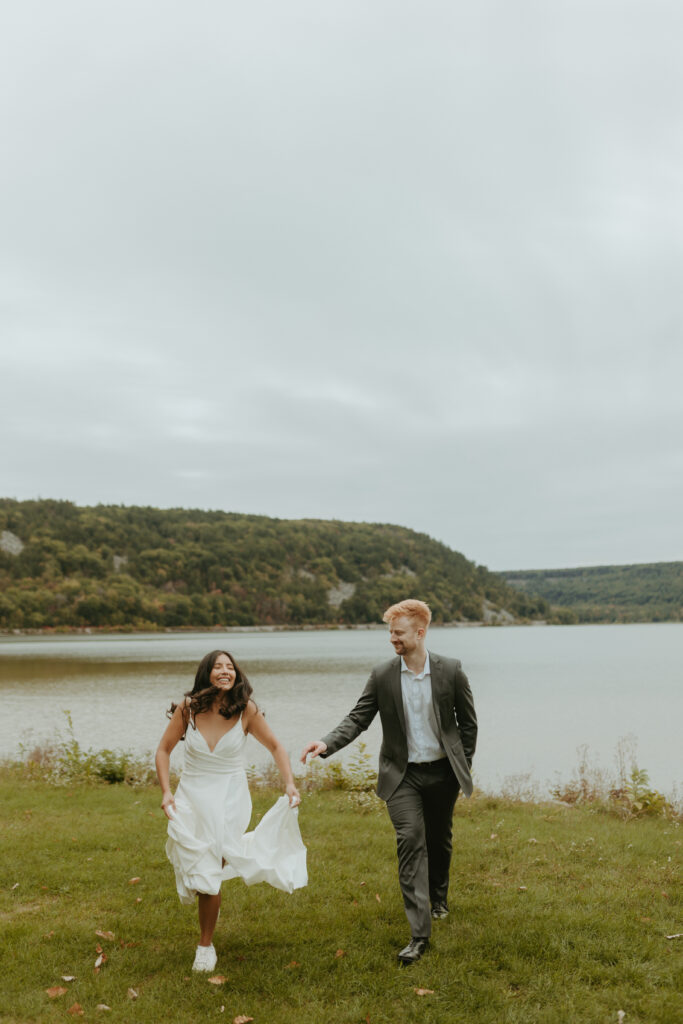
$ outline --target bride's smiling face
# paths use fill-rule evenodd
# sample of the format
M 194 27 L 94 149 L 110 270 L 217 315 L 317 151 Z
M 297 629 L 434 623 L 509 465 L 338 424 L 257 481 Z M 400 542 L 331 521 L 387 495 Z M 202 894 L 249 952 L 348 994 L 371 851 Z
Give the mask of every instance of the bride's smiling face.
M 213 686 L 225 689 L 230 689 L 234 686 L 236 679 L 236 672 L 233 664 L 229 657 L 224 654 L 220 654 L 216 660 L 210 674 L 210 681 Z

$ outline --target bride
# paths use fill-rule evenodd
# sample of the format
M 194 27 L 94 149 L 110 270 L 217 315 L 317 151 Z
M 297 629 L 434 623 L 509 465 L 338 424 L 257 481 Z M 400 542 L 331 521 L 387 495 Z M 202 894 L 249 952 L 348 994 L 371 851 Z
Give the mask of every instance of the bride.
M 263 881 L 288 893 L 307 884 L 306 851 L 299 832 L 296 808 L 300 802 L 287 753 L 270 728 L 252 698 L 252 688 L 245 674 L 229 652 L 217 650 L 206 655 L 199 664 L 193 688 L 178 705 L 172 704 L 168 713 L 170 720 L 156 752 L 156 769 L 163 796 L 161 805 L 169 820 L 166 853 L 174 868 L 180 902 L 192 904 L 197 895 L 200 935 L 192 970 L 212 972 L 218 959 L 212 942 L 221 903 L 221 882 L 239 876 L 249 885 Z M 270 751 L 284 781 L 286 793 L 263 817 L 253 832 L 246 832 L 252 808 L 242 752 L 249 733 Z M 171 792 L 169 781 L 170 754 L 178 742 L 185 740 L 185 763 L 175 795 Z

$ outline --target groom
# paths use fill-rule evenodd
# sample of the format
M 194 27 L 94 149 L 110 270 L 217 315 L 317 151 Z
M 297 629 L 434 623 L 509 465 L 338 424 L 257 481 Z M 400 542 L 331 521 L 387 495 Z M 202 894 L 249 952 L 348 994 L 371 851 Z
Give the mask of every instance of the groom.
M 472 792 L 470 768 L 476 744 L 477 724 L 470 686 L 458 660 L 441 657 L 425 650 L 425 636 L 432 616 L 429 607 L 420 600 L 405 600 L 388 608 L 383 617 L 390 630 L 390 640 L 397 656 L 374 668 L 354 709 L 323 739 L 309 743 L 301 754 L 304 765 L 308 755 L 328 757 L 351 742 L 380 714 L 383 736 L 379 760 L 377 794 L 385 801 L 397 838 L 399 882 L 411 931 L 411 942 L 397 954 L 400 964 L 417 963 L 428 946 L 432 920 L 448 916 L 447 900 L 452 843 L 452 814 L 460 788 L 469 797 Z

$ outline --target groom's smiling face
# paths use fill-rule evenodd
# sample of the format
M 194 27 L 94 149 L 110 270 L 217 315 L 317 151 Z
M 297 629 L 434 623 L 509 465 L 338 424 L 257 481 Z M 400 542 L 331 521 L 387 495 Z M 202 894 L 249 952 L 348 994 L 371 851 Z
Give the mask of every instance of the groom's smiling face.
M 414 620 L 407 616 L 398 616 L 389 623 L 390 635 L 390 641 L 397 654 L 405 657 L 415 651 L 425 637 L 425 629 Z

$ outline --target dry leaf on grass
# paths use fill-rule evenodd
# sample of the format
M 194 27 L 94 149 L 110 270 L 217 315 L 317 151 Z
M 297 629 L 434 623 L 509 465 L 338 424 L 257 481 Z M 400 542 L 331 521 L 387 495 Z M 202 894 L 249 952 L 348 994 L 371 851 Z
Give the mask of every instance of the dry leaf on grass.
M 253 1022 L 254 1018 L 250 1016 L 242 1015 L 236 1016 L 233 1021 L 233 1024 L 249 1024 L 249 1022 Z
M 111 1011 L 111 1007 L 105 1004 L 101 1003 L 102 1004 L 97 1004 L 96 1009 L 98 1011 Z
M 142 898 L 141 897 L 137 897 L 135 901 L 138 904 L 142 902 Z
M 294 960 L 287 965 L 285 969 L 291 969 L 300 966 L 300 963 Z
M 115 938 L 114 932 L 110 931 L 97 930 L 94 934 L 99 937 L 106 940 L 113 941 Z
M 19 887 L 20 882 L 16 882 L 13 886 L 12 884 L 10 891 L 12 891 Z
M 337 949 L 335 953 L 335 958 L 340 958 L 346 956 L 345 951 L 341 949 Z
M 84 1016 L 84 1011 L 82 1007 L 79 1003 L 74 1003 L 67 1011 L 68 1014 L 75 1016 Z
M 683 933 L 673 933 L 675 934 L 668 935 L 667 934 L 666 939 L 671 940 L 683 937 Z
M 127 993 L 128 998 L 132 1000 L 134 1000 L 138 998 L 138 993 L 135 989 L 131 988 L 128 988 Z
M 423 988 L 415 988 L 414 991 L 419 996 L 424 996 L 428 994 L 434 994 L 434 990 Z
M 225 983 L 227 979 L 226 976 L 220 975 L 215 976 L 211 977 L 207 980 L 211 984 L 217 985 L 221 985 Z
M 130 879 L 128 884 L 133 885 L 137 884 L 141 881 L 140 877 L 137 876 Z
M 105 953 L 100 953 L 96 960 L 94 965 L 95 969 L 99 969 L 103 963 L 107 961 L 107 957 Z
M 375 898 L 378 903 L 382 902 L 379 894 L 375 894 Z
M 62 980 L 68 982 L 70 982 L 76 980 L 76 976 L 66 975 L 65 976 L 61 976 Z
M 518 888 L 518 891 L 521 892 L 525 892 L 527 891 L 527 887 L 522 885 L 521 884 Z
M 67 989 L 62 986 L 55 986 L 45 990 L 49 998 L 52 999 L 57 998 L 63 995 L 67 992 Z

